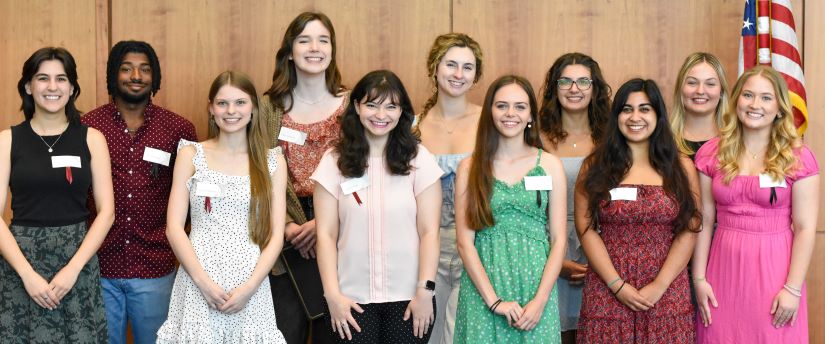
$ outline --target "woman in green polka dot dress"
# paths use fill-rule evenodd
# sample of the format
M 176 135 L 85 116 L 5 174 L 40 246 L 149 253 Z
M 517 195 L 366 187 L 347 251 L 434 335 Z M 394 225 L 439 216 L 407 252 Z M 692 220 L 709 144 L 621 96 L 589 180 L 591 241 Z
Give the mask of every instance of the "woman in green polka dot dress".
M 559 274 L 566 247 L 566 182 L 561 160 L 542 150 L 536 121 L 538 108 L 533 90 L 526 78 L 505 75 L 493 82 L 486 95 L 479 123 L 474 155 L 460 163 L 457 175 L 455 202 L 458 250 L 465 267 L 459 295 L 454 343 L 559 343 L 560 322 L 555 284 Z

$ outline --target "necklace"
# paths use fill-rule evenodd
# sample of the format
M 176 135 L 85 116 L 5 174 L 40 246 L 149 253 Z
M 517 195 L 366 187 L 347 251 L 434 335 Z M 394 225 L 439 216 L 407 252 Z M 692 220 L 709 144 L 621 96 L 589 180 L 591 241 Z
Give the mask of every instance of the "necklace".
M 51 153 L 53 152 L 53 148 L 58 142 L 62 137 L 62 134 L 65 133 L 66 129 L 64 128 L 63 130 L 55 141 L 50 145 L 48 144 L 42 136 L 33 130 L 33 131 L 41 140 L 48 148 L 48 152 Z M 67 126 L 68 128 L 68 123 Z
M 745 149 L 746 154 L 750 156 L 752 160 L 756 160 L 758 156 L 759 153 L 751 153 L 749 149 L 746 146 Z
M 300 101 L 300 102 L 304 103 L 308 105 L 315 105 L 319 103 L 323 100 L 324 97 L 322 96 L 317 99 L 313 101 L 308 100 L 300 96 L 295 92 L 293 91 L 292 93 L 293 97 Z
M 446 131 L 448 135 L 452 135 L 454 131 L 459 127 L 460 121 L 470 115 L 470 114 L 466 113 L 459 116 L 457 117 L 452 120 L 455 124 L 450 128 L 448 127 L 448 123 L 445 117 L 441 116 L 440 121 L 442 122 L 444 130 Z

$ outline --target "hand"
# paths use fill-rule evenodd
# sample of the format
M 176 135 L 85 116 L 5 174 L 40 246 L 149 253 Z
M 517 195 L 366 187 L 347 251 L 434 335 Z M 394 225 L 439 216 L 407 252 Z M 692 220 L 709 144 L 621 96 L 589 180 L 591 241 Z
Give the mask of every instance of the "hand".
M 299 252 L 303 258 L 310 259 L 310 257 L 314 257 L 314 251 L 316 240 L 316 221 L 313 219 L 300 226 L 295 236 L 289 240 Z M 311 249 L 313 252 L 310 252 Z
M 223 305 L 229 300 L 229 295 L 219 286 L 210 278 L 207 277 L 205 281 L 199 283 L 195 282 L 196 285 L 206 300 L 208 306 L 212 309 L 220 310 Z
M 341 294 L 337 294 L 326 298 L 330 313 L 331 325 L 334 333 L 338 333 L 341 339 L 352 340 L 352 335 L 350 329 L 351 325 L 357 332 L 361 332 L 361 328 L 356 322 L 352 315 L 351 309 L 363 314 L 364 310 L 358 304 L 349 298 Z
M 81 270 L 75 270 L 67 266 L 59 271 L 52 279 L 49 285 L 57 299 L 58 303 L 72 288 L 76 282 L 79 274 Z
M 48 282 L 40 275 L 33 271 L 29 275 L 21 277 L 26 291 L 34 302 L 41 307 L 46 309 L 53 310 L 59 305 L 59 298 L 54 293 Z
M 514 326 L 514 325 L 520 318 L 523 312 L 522 308 L 517 302 L 509 301 L 503 301 L 498 304 L 494 310 L 495 314 L 502 315 L 506 317 L 510 326 Z
M 618 300 L 634 311 L 646 311 L 653 306 L 653 303 L 640 294 L 638 290 L 629 283 L 621 281 L 614 284 L 614 288 L 618 289 L 624 282 L 624 285 L 616 296 Z
M 252 296 L 257 291 L 257 287 L 251 286 L 248 282 L 240 285 L 227 293 L 228 297 L 229 297 L 223 305 L 219 306 L 218 310 L 223 313 L 228 314 L 233 314 L 238 312 L 244 308 Z
M 694 287 L 696 295 L 696 299 L 701 317 L 705 327 L 710 326 L 712 322 L 709 302 L 714 308 L 718 308 L 718 303 L 716 299 L 711 285 L 705 280 L 695 281 Z
M 774 317 L 772 324 L 777 328 L 784 326 L 790 321 L 792 326 L 794 325 L 797 317 L 800 300 L 800 297 L 793 295 L 785 289 L 781 289 L 776 295 L 772 302 L 771 313 Z
M 535 299 L 533 299 L 526 304 L 523 308 L 523 311 L 520 318 L 513 326 L 525 331 L 529 331 L 533 329 L 538 323 L 541 319 L 544 309 L 546 305 L 546 300 L 542 301 Z
M 646 285 L 639 290 L 639 294 L 647 300 L 654 305 L 659 301 L 667 289 L 667 286 L 657 282 L 655 279 L 654 281 Z
M 572 282 L 578 282 L 583 280 L 588 269 L 588 265 L 580 264 L 574 261 L 565 259 L 563 262 L 560 274 L 562 277 Z
M 408 304 L 403 317 L 404 322 L 413 317 L 413 333 L 415 337 L 422 338 L 425 336 L 434 320 L 434 311 L 432 301 L 433 293 L 423 288 L 417 288 L 416 294 Z

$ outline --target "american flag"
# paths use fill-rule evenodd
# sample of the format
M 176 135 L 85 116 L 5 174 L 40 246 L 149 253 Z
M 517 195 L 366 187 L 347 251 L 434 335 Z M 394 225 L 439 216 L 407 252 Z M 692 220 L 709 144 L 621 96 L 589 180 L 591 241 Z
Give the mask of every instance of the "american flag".
M 803 134 L 807 127 L 808 121 L 808 113 L 806 103 L 805 81 L 802 64 L 791 5 L 791 0 L 745 0 L 742 32 L 739 55 L 739 75 L 757 64 L 767 65 L 771 66 L 783 76 L 788 85 L 791 102 L 793 107 L 794 121 L 799 133 Z

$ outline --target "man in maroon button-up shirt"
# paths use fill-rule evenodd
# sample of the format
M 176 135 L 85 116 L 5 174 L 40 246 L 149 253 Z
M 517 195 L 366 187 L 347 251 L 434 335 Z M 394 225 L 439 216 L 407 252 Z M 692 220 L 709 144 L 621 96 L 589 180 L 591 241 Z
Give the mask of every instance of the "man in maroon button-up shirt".
M 98 253 L 101 273 L 101 280 L 109 334 L 109 343 L 126 343 L 126 323 L 131 323 L 135 343 L 155 343 L 157 331 L 166 318 L 174 277 L 174 255 L 165 236 L 167 204 L 172 180 L 172 171 L 178 143 L 182 139 L 196 141 L 194 126 L 186 119 L 152 103 L 151 98 L 160 88 L 161 73 L 157 55 L 148 43 L 136 41 L 120 41 L 112 48 L 107 65 L 107 89 L 113 101 L 82 116 L 83 123 L 102 132 L 106 138 L 111 158 L 116 210 L 115 221 Z

